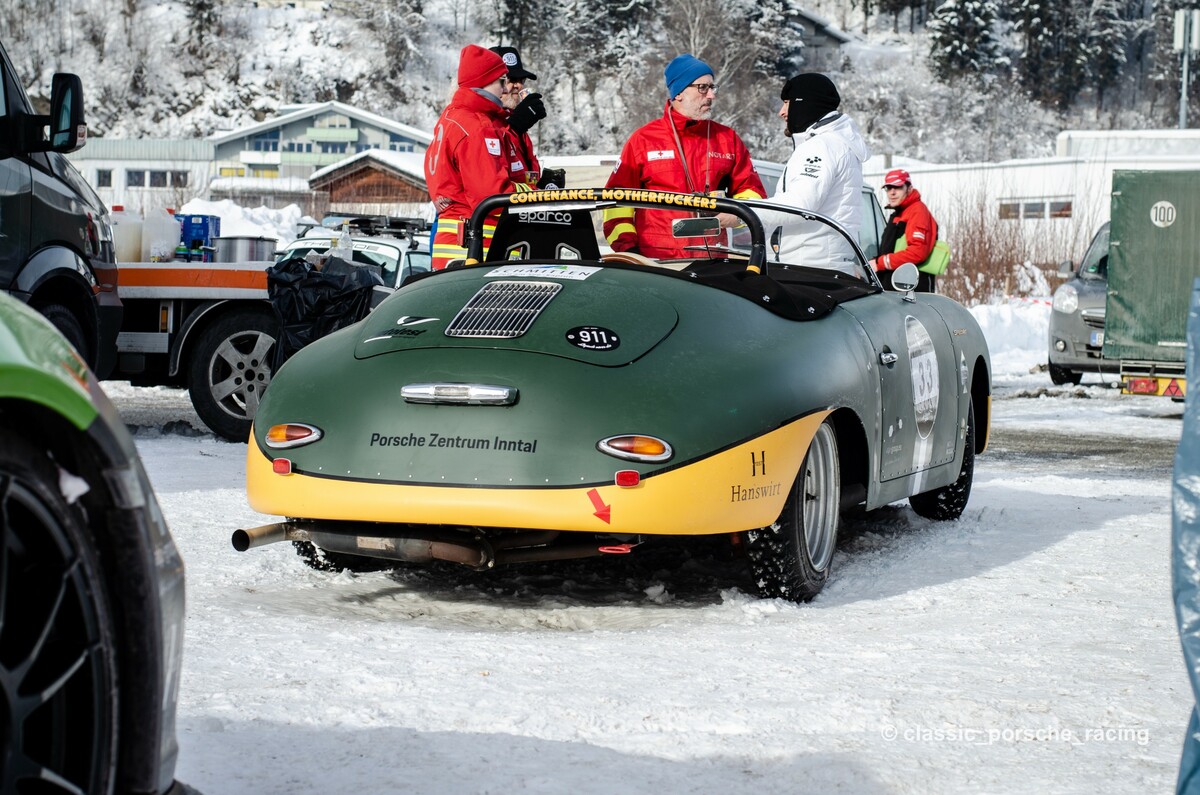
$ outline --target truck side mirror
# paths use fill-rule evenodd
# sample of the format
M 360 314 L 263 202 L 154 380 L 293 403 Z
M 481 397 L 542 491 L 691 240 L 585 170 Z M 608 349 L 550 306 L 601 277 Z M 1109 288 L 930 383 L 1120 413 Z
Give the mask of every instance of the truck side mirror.
M 46 116 L 28 116 L 26 125 L 25 152 L 50 151 L 66 153 L 78 150 L 86 143 L 86 123 L 84 117 L 84 108 L 82 84 L 77 74 L 57 73 L 53 76 L 50 114 Z M 49 126 L 48 138 L 43 131 Z
M 1057 273 L 1058 277 L 1066 278 L 1070 277 L 1074 271 L 1075 265 L 1073 261 L 1069 259 L 1060 262 Z
M 83 147 L 86 142 L 86 123 L 84 117 L 84 108 L 82 82 L 77 75 L 65 73 L 57 73 L 53 76 L 50 121 L 50 150 L 62 153 L 73 152 Z

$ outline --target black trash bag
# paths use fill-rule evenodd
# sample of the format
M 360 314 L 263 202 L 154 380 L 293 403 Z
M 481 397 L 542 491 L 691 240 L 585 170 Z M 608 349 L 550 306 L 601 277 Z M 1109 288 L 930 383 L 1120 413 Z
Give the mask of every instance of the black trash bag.
M 289 358 L 306 345 L 332 332 L 350 325 L 364 318 L 370 309 L 373 287 L 384 284 L 378 265 L 349 264 L 336 257 L 330 257 L 321 271 L 304 258 L 292 257 L 266 270 L 269 300 L 280 325 L 273 364 L 274 373 Z

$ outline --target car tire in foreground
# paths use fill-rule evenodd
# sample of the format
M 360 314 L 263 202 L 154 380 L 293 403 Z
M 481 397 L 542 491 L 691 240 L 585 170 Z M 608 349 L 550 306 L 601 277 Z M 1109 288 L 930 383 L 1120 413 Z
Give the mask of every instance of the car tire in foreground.
M 839 458 L 834 425 L 828 420 L 819 427 L 812 440 L 802 466 L 778 520 L 768 527 L 746 533 L 746 547 L 752 575 L 759 595 L 768 598 L 781 598 L 798 602 L 808 602 L 820 592 L 828 578 L 837 539 L 841 491 Z
M 271 380 L 277 325 L 269 314 L 243 311 L 233 313 L 219 319 L 201 333 L 191 360 L 189 371 L 189 391 L 192 402 L 201 420 L 216 434 L 230 441 L 247 442 L 257 405 Z
M 0 742 L 0 792 L 48 791 L 102 793 L 111 791 L 117 755 L 118 684 L 113 620 L 92 537 L 78 508 L 68 505 L 61 493 L 58 470 L 48 456 L 11 431 L 0 428 L 0 519 L 3 544 L 0 548 Z
M 974 410 L 972 406 L 968 412 L 966 435 L 962 463 L 959 476 L 954 482 L 946 486 L 911 496 L 909 500 L 911 507 L 918 515 L 935 520 L 954 520 L 960 517 L 968 502 L 972 485 L 975 450 L 975 425 Z

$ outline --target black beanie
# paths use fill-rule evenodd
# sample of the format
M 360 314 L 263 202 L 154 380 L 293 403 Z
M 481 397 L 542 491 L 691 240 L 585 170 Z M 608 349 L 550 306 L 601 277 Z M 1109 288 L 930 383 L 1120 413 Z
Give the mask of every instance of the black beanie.
M 827 76 L 817 73 L 802 73 L 791 78 L 785 82 L 781 92 L 781 99 L 790 101 L 788 116 L 788 134 L 794 134 L 803 131 L 831 111 L 837 109 L 840 104 L 840 96 L 833 82 Z

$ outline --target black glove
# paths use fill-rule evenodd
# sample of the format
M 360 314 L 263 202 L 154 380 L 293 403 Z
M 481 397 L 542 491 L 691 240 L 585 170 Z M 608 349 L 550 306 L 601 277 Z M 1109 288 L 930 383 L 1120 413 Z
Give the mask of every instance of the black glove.
M 538 189 L 560 189 L 565 188 L 565 169 L 544 169 L 537 184 Z
M 509 126 L 519 134 L 525 133 L 536 123 L 548 115 L 539 93 L 532 93 L 520 102 L 512 111 L 509 118 Z

